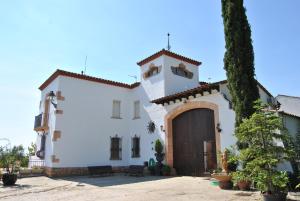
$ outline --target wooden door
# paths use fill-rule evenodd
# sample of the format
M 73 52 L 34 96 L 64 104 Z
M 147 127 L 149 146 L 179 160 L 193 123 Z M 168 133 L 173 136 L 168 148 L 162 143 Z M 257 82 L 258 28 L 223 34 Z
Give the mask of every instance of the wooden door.
M 181 114 L 174 119 L 172 123 L 173 129 L 173 155 L 174 167 L 179 175 L 183 175 L 200 176 L 204 173 L 205 169 L 205 161 L 204 163 L 205 156 L 205 149 L 210 148 L 206 151 L 215 152 L 213 153 L 209 153 L 210 157 L 205 157 L 209 160 L 208 164 L 210 168 L 216 163 L 215 150 L 215 133 L 214 114 L 213 110 L 201 108 L 202 109 L 196 109 L 190 110 Z M 204 148 L 204 141 L 210 142 L 210 147 Z

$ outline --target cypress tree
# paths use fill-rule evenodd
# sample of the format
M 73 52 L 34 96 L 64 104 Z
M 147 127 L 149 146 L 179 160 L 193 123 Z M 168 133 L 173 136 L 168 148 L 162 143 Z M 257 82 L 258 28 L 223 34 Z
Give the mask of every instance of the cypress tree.
M 242 119 L 250 117 L 255 111 L 253 107 L 253 102 L 259 98 L 259 94 L 257 86 L 257 81 L 255 80 L 254 55 L 251 36 L 251 31 L 246 14 L 246 10 L 243 5 L 243 0 L 222 0 L 222 14 L 224 27 L 226 50 L 224 57 L 224 67 L 227 77 L 229 90 L 232 96 L 233 107 L 236 114 L 236 127 L 242 122 Z

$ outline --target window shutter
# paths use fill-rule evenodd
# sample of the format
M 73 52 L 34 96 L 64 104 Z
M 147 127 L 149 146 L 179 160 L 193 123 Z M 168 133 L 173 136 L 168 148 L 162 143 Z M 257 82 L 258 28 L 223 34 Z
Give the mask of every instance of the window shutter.
M 120 118 L 121 108 L 121 101 L 115 100 L 113 102 L 113 106 L 112 117 L 119 118 Z
M 139 118 L 140 116 L 140 101 L 135 101 L 134 104 L 134 118 Z

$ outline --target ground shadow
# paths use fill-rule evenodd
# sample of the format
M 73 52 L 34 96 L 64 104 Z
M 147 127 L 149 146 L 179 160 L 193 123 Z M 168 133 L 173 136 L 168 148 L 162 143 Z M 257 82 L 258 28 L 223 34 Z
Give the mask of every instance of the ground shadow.
M 69 177 L 53 178 L 56 180 L 64 180 L 68 181 L 77 182 L 77 186 L 81 186 L 90 185 L 101 187 L 106 187 L 113 186 L 130 184 L 146 182 L 168 179 L 172 179 L 173 177 L 153 176 L 146 176 L 138 177 L 122 175 L 114 175 L 112 176 L 95 177 L 87 176 L 77 176 Z
M 3 186 L 3 184 L 0 184 L 0 188 L 9 189 L 23 190 L 24 189 L 30 188 L 33 186 L 31 185 L 26 185 L 28 184 L 20 185 L 22 184 L 17 184 L 10 186 Z

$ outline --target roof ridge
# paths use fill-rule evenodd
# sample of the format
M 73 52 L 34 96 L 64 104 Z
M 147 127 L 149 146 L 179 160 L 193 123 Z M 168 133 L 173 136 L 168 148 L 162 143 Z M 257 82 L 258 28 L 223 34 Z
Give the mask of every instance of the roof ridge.
M 92 76 L 76 73 L 63 70 L 59 69 L 57 69 L 39 88 L 41 90 L 42 90 L 48 86 L 55 78 L 61 75 L 61 76 L 65 76 L 79 79 L 97 82 L 99 83 L 106 84 L 114 86 L 122 87 L 126 88 L 131 89 L 139 85 L 141 83 L 137 82 L 130 84 L 125 83 L 111 80 L 106 79 Z
M 278 94 L 276 97 L 277 99 L 278 96 L 282 96 L 287 97 L 300 99 L 300 97 L 296 96 L 286 95 L 282 94 Z
M 201 62 L 187 57 L 170 51 L 168 50 L 163 49 L 153 54 L 138 62 L 137 61 L 137 65 L 141 66 L 157 58 L 162 55 L 166 55 L 177 59 L 182 60 L 197 66 L 201 65 Z

